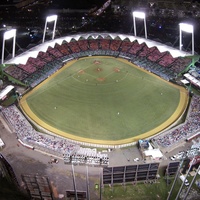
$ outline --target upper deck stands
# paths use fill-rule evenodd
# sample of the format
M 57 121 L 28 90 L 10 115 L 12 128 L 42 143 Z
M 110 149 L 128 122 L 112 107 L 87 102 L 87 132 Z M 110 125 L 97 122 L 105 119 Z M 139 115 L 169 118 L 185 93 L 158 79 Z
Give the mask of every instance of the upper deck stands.
M 174 57 L 172 55 L 169 51 L 163 51 L 161 52 L 157 46 L 152 46 L 148 43 L 146 43 L 142 40 L 138 39 L 132 41 L 120 40 L 118 36 L 116 40 L 109 37 L 104 38 L 95 36 L 96 39 L 89 37 L 86 39 L 81 38 L 81 39 L 77 41 L 71 38 L 69 42 L 65 40 L 58 41 L 54 43 L 54 47 L 51 43 L 44 44 L 45 48 L 42 46 L 46 51 L 39 51 L 35 57 L 32 55 L 24 60 L 28 61 L 25 63 L 23 62 L 5 69 L 4 72 L 15 78 L 22 81 L 22 80 L 29 84 L 37 79 L 41 79 L 41 82 L 44 78 L 44 75 L 48 76 L 50 72 L 62 67 L 62 62 L 63 62 L 69 59 L 73 59 L 85 56 L 94 55 L 108 55 L 116 57 L 121 56 L 127 59 L 129 59 L 136 64 L 138 64 L 147 70 L 152 72 L 162 77 L 162 78 L 169 79 L 176 75 L 182 71 L 190 64 L 191 60 L 190 58 Z M 25 57 L 22 56 L 21 59 L 17 57 L 9 61 L 11 62 L 18 61 Z M 30 54 L 28 53 L 24 55 L 30 56 Z M 145 60 L 141 59 L 145 57 Z M 38 50 L 43 48 L 38 48 Z M 16 70 L 19 69 L 19 72 Z M 40 77 L 43 76 L 43 79 Z
M 56 44 L 63 45 L 63 41 L 68 42 L 70 42 L 72 38 L 76 38 L 76 40 L 79 40 L 78 44 L 85 42 L 85 43 L 82 47 L 81 49 L 83 50 L 83 46 L 84 46 L 85 50 L 88 49 L 88 44 L 87 39 L 88 37 L 93 35 L 93 33 L 88 33 L 90 34 L 80 34 L 68 36 L 63 37 L 49 41 L 47 41 L 37 46 L 32 48 L 16 57 L 9 60 L 4 63 L 9 64 L 14 64 L 12 63 L 19 64 L 25 64 L 27 61 L 29 57 L 37 57 L 38 53 L 41 51 L 46 52 L 49 46 L 53 47 L 54 48 Z M 98 35 L 105 39 L 108 37 L 114 38 L 118 37 L 122 39 L 122 40 L 125 38 L 129 38 L 130 42 L 137 40 L 139 44 L 143 43 L 144 42 L 149 48 L 154 47 L 156 46 L 160 52 L 169 51 L 173 58 L 174 57 L 183 57 L 192 55 L 188 53 L 160 43 L 150 40 L 130 35 L 122 35 L 124 34 L 119 35 L 114 33 L 94 33 L 96 37 L 96 35 Z M 110 49 L 109 47 L 110 43 L 109 45 L 110 40 L 103 40 L 102 43 L 100 39 L 100 46 L 104 49 Z M 82 38 L 86 38 L 84 39 L 82 41 Z

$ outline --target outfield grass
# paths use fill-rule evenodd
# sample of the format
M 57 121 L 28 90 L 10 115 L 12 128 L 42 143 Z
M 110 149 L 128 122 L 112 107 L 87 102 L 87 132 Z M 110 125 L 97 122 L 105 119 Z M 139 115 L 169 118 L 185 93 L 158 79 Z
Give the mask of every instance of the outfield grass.
M 187 100 L 186 93 L 170 83 L 163 80 L 158 77 L 140 69 L 125 60 L 108 57 L 88 57 L 71 62 L 59 71 L 22 98 L 20 102 L 21 107 L 32 120 L 49 130 L 66 137 L 70 137 L 77 140 L 98 143 L 102 143 L 113 144 L 131 142 L 139 138 L 148 136 L 156 133 L 164 129 L 174 122 L 182 113 L 186 105 Z

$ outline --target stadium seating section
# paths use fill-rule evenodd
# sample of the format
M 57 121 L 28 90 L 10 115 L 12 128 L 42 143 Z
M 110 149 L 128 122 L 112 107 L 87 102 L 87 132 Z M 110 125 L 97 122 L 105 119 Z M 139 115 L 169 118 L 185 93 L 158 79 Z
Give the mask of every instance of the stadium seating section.
M 74 38 L 69 42 L 63 41 L 62 45 L 55 44 L 54 48 L 48 47 L 47 52 L 39 52 L 36 58 L 29 57 L 27 64 L 11 65 L 4 70 L 6 74 L 18 80 L 31 87 L 34 87 L 45 79 L 50 75 L 62 67 L 66 61 L 73 59 L 77 59 L 82 57 L 94 55 L 101 55 L 117 57 L 121 57 L 127 59 L 131 62 L 167 80 L 175 78 L 179 73 L 184 72 L 185 68 L 192 62 L 190 58 L 185 58 L 181 57 L 173 58 L 169 52 L 161 52 L 155 47 L 148 47 L 145 43 L 139 44 L 137 40 L 131 42 L 129 39 L 122 40 L 118 38 L 113 39 L 109 37 L 107 38 L 103 38 L 99 36 L 99 37 L 95 39 L 91 37 L 87 39 L 80 38 L 77 42 Z
M 80 38 L 77 42 L 74 38 L 69 42 L 63 41 L 63 44 L 55 44 L 54 48 L 49 47 L 46 52 L 39 52 L 36 58 L 30 57 L 25 64 L 11 65 L 4 69 L 4 73 L 22 82 L 28 86 L 33 88 L 47 78 L 56 71 L 61 68 L 70 60 L 95 55 L 119 57 L 126 59 L 139 67 L 155 74 L 166 80 L 174 79 L 179 74 L 184 72 L 187 67 L 191 64 L 192 60 L 188 58 L 179 57 L 175 58 L 168 52 L 161 52 L 155 47 L 149 47 L 144 43 L 139 44 L 137 40 L 131 42 L 129 39 L 122 40 L 118 38 L 113 39 L 109 37 L 107 38 L 103 38 L 99 36 L 99 37 L 95 39 L 90 37 L 86 39 Z M 37 132 L 25 118 L 15 105 L 2 109 L 2 114 L 4 117 L 15 131 L 19 140 L 23 143 L 59 156 L 63 156 L 65 163 L 82 163 L 108 165 L 109 162 L 107 153 L 102 154 L 91 148 L 81 148 L 79 144 L 75 144 L 70 141 Z M 182 124 L 153 138 L 156 145 L 165 148 L 169 148 L 173 145 L 197 133 L 200 129 L 199 120 L 200 122 L 199 112 L 200 98 L 196 96 L 193 96 L 191 103 L 187 120 Z
M 2 114 L 6 120 L 12 128 L 16 134 L 19 142 L 23 145 L 31 149 L 39 149 L 45 152 L 61 157 L 63 156 L 64 161 L 66 164 L 69 163 L 90 164 L 93 165 L 108 165 L 109 161 L 108 154 L 97 150 L 96 148 L 84 148 L 79 145 L 72 142 L 66 139 L 60 137 L 56 137 L 51 135 L 44 134 L 35 130 L 26 118 L 17 107 L 16 105 L 12 105 L 2 109 Z

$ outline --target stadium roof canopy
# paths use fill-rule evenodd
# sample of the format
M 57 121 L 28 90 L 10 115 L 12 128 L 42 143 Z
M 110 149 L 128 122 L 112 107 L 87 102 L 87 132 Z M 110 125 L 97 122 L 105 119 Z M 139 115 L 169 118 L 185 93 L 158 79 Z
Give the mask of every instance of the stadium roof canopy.
M 36 58 L 39 52 L 41 51 L 46 52 L 46 51 L 50 45 L 53 49 L 56 43 L 57 43 L 61 45 L 63 41 L 65 41 L 69 42 L 73 39 L 77 40 L 77 42 L 80 38 L 84 38 L 87 39 L 88 37 L 92 37 L 95 39 L 99 37 L 100 36 L 104 38 L 108 37 L 108 36 L 114 39 L 117 37 L 123 40 L 128 38 L 131 42 L 137 40 L 139 44 L 144 43 L 146 43 L 148 47 L 152 47 L 156 46 L 160 52 L 163 52 L 168 51 L 174 57 L 181 57 L 190 56 L 192 55 L 187 52 L 181 51 L 172 47 L 168 46 L 164 44 L 147 39 L 130 35 L 121 34 L 113 33 L 88 33 L 84 34 L 77 34 L 58 38 L 50 41 L 46 41 L 45 43 L 40 44 L 13 58 L 5 62 L 7 64 L 26 64 L 27 61 L 29 57 L 31 57 Z

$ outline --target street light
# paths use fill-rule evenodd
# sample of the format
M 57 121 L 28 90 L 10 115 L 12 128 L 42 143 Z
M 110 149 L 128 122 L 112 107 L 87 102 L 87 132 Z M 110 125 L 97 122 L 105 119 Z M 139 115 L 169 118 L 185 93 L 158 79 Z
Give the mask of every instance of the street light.
M 16 36 L 16 29 L 11 29 L 11 30 L 4 32 L 3 38 L 2 53 L 2 63 L 1 61 L 2 65 L 4 62 L 4 58 L 5 44 L 5 40 L 7 40 L 11 38 L 13 38 L 13 45 L 12 54 L 12 58 L 14 58 L 15 54 L 15 50 Z
M 55 36 L 55 32 L 57 20 L 57 15 L 54 15 L 46 17 L 46 20 L 44 29 L 43 38 L 42 42 L 44 43 L 46 33 L 47 27 L 47 23 L 50 22 L 54 22 L 54 25 L 52 37 L 53 40 Z
M 146 20 L 146 14 L 143 12 L 135 11 L 133 12 L 133 16 L 134 30 L 134 35 L 137 36 L 136 29 L 136 23 L 135 18 L 143 19 L 144 21 L 145 36 L 146 40 L 147 39 L 147 35 Z
M 188 24 L 184 23 L 179 23 L 180 38 L 179 41 L 179 49 L 182 50 L 182 31 L 184 31 L 188 33 L 191 33 L 192 35 L 192 55 L 194 55 L 194 30 L 193 25 Z

